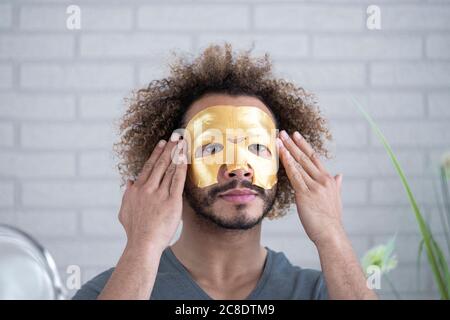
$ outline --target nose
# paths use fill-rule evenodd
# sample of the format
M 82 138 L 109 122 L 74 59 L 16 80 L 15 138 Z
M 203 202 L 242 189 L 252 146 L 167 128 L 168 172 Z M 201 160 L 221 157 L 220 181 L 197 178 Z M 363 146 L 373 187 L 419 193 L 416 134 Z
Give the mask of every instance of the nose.
M 221 176 L 224 181 L 228 181 L 232 179 L 243 180 L 247 180 L 251 182 L 253 181 L 253 169 L 248 166 L 238 166 L 240 167 L 232 166 L 225 166 L 225 168 L 221 175 Z

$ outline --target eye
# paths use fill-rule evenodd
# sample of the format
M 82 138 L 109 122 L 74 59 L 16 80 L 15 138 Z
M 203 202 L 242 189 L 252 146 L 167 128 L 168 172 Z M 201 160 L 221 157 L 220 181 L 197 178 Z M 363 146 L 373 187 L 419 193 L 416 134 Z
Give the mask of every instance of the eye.
M 197 158 L 212 155 L 223 150 L 223 145 L 219 143 L 210 143 L 198 148 L 196 152 L 196 156 Z
M 261 144 L 255 143 L 257 144 L 252 144 L 248 146 L 249 151 L 257 155 L 265 158 L 269 158 L 271 157 L 271 153 L 269 149 L 265 146 Z

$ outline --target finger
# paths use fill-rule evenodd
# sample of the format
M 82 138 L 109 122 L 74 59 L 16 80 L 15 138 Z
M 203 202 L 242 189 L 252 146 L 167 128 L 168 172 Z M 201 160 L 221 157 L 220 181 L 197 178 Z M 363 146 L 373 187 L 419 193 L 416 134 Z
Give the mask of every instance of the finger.
M 284 145 L 283 146 L 284 148 L 286 153 L 290 158 L 291 159 L 296 170 L 299 171 L 308 188 L 309 190 L 317 185 L 317 182 L 308 174 L 300 163 L 295 160 L 295 159 L 289 151 L 289 149 L 288 151 Z
M 155 163 L 160 156 L 163 151 L 166 144 L 166 140 L 160 140 L 156 146 L 148 159 L 144 165 L 136 181 L 135 182 L 136 185 L 143 185 L 148 179 Z
M 184 188 L 187 170 L 187 159 L 186 152 L 185 148 L 179 156 L 178 161 L 178 162 L 176 166 L 176 170 L 173 176 L 172 181 L 169 192 L 171 196 L 173 196 L 182 195 Z
M 165 173 L 161 183 L 159 187 L 159 190 L 168 194 L 169 194 L 170 184 L 176 169 L 176 166 L 174 162 L 171 162 L 168 168 Z
M 284 145 L 289 151 L 296 161 L 300 163 L 306 172 L 314 179 L 318 180 L 321 176 L 320 172 L 317 167 L 313 164 L 311 160 L 296 144 L 283 129 L 280 134 L 281 139 Z
M 296 165 L 296 161 L 282 143 L 280 139 L 277 139 L 277 143 L 280 157 L 282 163 L 285 168 L 286 173 L 293 188 L 297 191 L 305 191 L 309 190 L 308 184 L 307 184 L 306 180 L 312 180 L 306 173 L 302 175 L 302 170 L 304 171 L 302 167 Z
M 165 146 L 163 151 L 160 156 L 156 161 L 154 165 L 153 169 L 146 183 L 149 188 L 155 189 L 159 187 L 164 175 L 172 160 L 172 155 L 175 147 L 180 136 L 178 133 L 174 132 L 169 140 Z
M 178 160 L 180 153 L 181 149 L 182 151 L 184 140 L 179 140 L 173 152 L 173 155 L 171 156 L 172 160 L 168 168 L 165 173 L 163 178 L 159 189 L 169 194 L 169 191 L 171 183 L 174 173 L 175 173 L 177 164 L 179 160 Z
M 301 134 L 297 131 L 295 131 L 293 137 L 294 142 L 295 142 L 299 148 L 303 151 L 319 170 L 325 173 L 327 172 L 325 167 L 324 166 L 321 162 L 318 155 L 312 147 Z

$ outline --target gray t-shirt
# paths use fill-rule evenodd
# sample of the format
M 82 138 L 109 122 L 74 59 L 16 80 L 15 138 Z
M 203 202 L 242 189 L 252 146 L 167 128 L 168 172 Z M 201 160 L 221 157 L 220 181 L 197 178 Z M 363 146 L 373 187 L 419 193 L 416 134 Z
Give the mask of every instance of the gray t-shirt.
M 297 266 L 293 266 L 282 252 L 277 252 L 266 247 L 268 252 L 264 266 L 263 272 L 256 286 L 246 299 L 250 300 L 267 299 L 294 299 L 298 300 L 311 299 L 327 299 L 328 297 L 326 286 L 322 272 L 311 269 L 304 269 Z M 170 247 L 167 247 L 162 254 L 158 271 L 150 300 L 175 299 L 193 300 L 191 299 L 208 300 L 212 299 L 192 278 L 187 270 L 176 257 Z M 72 299 L 79 300 L 83 300 L 96 299 L 104 287 L 115 268 L 111 268 L 96 276 L 81 287 L 76 293 Z

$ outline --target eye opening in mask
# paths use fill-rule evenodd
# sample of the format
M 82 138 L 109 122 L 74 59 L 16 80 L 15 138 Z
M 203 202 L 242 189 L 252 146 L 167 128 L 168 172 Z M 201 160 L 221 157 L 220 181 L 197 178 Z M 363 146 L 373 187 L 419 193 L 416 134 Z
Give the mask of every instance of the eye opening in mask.
M 266 146 L 262 144 L 258 143 L 253 143 L 255 144 L 251 144 L 248 146 L 248 150 L 258 156 L 268 159 L 270 159 L 272 154 L 271 155 L 270 149 Z M 262 148 L 264 150 L 259 150 Z
M 201 158 L 203 157 L 212 155 L 219 152 L 223 150 L 224 146 L 220 143 L 208 143 L 206 144 L 198 147 L 196 151 L 195 156 L 197 158 Z

